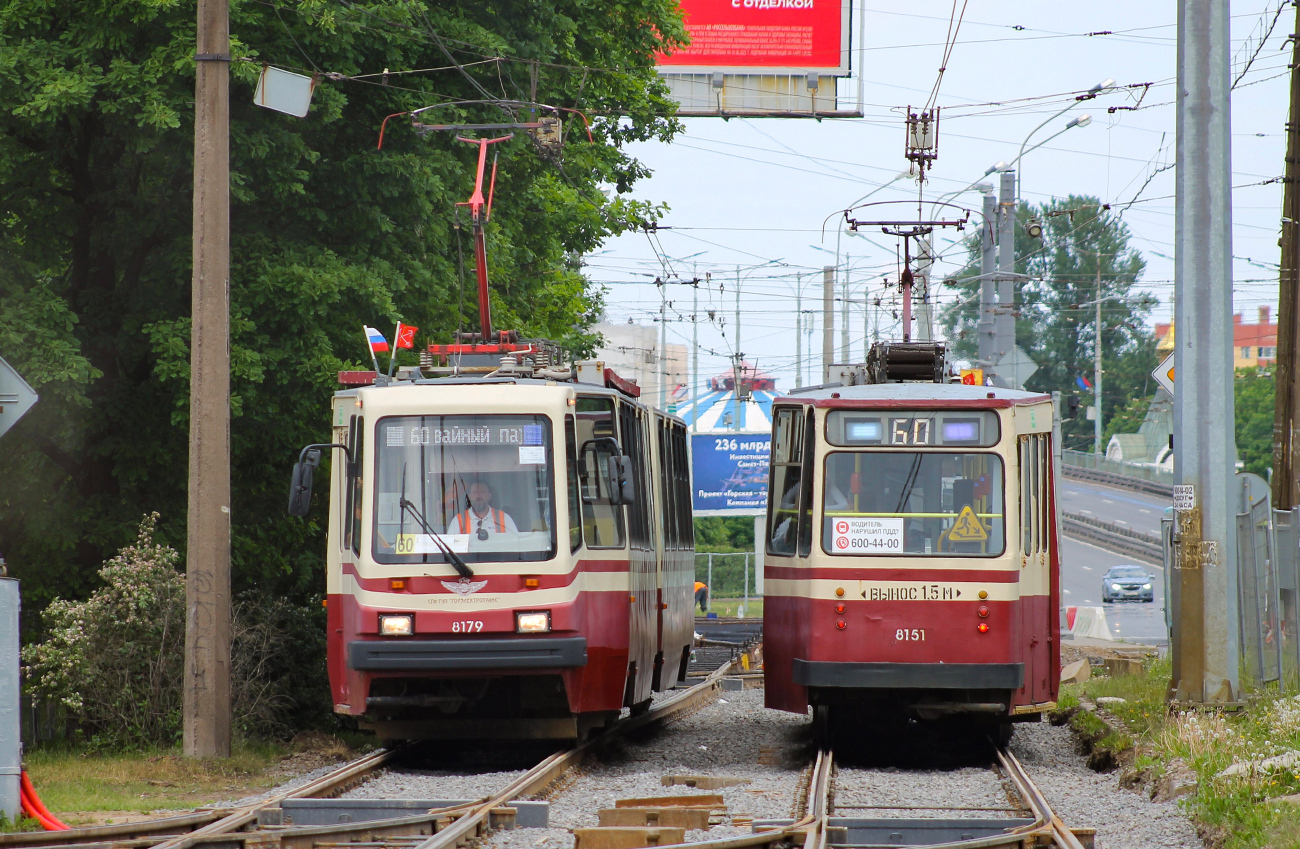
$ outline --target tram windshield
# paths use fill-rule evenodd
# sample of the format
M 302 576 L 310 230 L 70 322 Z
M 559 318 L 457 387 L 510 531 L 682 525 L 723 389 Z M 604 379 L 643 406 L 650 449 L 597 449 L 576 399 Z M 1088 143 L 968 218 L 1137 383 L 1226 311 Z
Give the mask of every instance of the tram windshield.
M 823 551 L 835 555 L 917 555 L 990 557 L 1002 554 L 1005 547 L 1003 469 L 1001 458 L 990 453 L 876 452 L 834 452 L 827 457 L 824 480 Z
M 549 560 L 555 553 L 551 423 L 545 415 L 462 415 L 389 417 L 380 420 L 376 432 L 378 467 L 376 479 L 373 555 L 381 563 L 445 563 L 444 546 L 468 562 Z

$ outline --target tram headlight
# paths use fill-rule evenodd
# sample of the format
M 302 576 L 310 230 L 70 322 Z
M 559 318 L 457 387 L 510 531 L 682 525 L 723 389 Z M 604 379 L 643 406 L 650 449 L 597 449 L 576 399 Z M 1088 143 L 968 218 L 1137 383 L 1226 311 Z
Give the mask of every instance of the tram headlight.
M 380 615 L 379 628 L 381 636 L 411 636 L 413 632 L 413 616 L 409 615 Z
M 515 613 L 517 633 L 543 633 L 551 631 L 550 616 L 548 612 L 532 612 L 528 613 Z

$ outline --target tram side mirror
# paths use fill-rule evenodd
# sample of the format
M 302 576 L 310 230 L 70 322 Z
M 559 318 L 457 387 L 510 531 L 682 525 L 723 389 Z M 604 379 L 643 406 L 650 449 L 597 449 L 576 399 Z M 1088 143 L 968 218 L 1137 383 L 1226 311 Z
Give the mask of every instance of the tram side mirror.
M 612 502 L 616 504 L 629 505 L 635 503 L 635 490 L 631 481 L 632 469 L 630 458 L 625 455 L 608 457 L 608 472 Z
M 294 464 L 292 476 L 288 510 L 289 515 L 297 517 L 304 517 L 309 513 L 314 474 L 321 460 L 321 450 L 313 449 L 304 453 L 302 459 Z

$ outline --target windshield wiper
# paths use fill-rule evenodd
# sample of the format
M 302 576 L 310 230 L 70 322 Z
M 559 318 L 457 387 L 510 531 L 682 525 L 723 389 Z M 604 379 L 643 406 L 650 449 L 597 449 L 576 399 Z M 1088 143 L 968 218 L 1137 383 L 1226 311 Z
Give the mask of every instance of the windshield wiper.
M 463 579 L 469 579 L 474 577 L 474 572 L 429 526 L 425 518 L 415 505 L 405 497 L 405 490 L 406 468 L 404 464 L 403 468 L 401 494 L 399 496 L 399 506 L 405 512 L 409 512 L 425 532 L 434 542 Z

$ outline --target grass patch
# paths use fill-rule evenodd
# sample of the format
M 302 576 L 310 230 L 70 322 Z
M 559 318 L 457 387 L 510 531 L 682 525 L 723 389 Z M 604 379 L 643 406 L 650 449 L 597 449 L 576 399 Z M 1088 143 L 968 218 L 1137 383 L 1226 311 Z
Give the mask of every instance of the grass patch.
M 1300 698 L 1291 687 L 1284 694 L 1274 690 L 1252 692 L 1247 708 L 1236 711 L 1169 711 L 1165 699 L 1172 668 L 1167 660 L 1148 659 L 1140 673 L 1112 676 L 1097 675 L 1084 683 L 1063 685 L 1058 700 L 1058 716 L 1070 715 L 1068 721 L 1084 741 L 1093 740 L 1092 746 L 1120 751 L 1134 747 L 1132 773 L 1152 781 L 1183 764 L 1196 775 L 1196 790 L 1179 801 L 1197 824 L 1208 845 L 1228 849 L 1261 849 L 1265 847 L 1300 846 L 1300 805 L 1277 801 L 1279 797 L 1300 794 L 1300 763 L 1290 769 L 1252 772 L 1241 776 L 1218 776 L 1234 763 L 1253 762 L 1300 749 Z M 1125 733 L 1112 730 L 1091 713 L 1077 709 L 1081 698 L 1120 697 L 1125 702 L 1104 704 L 1105 711 L 1122 721 Z
M 234 799 L 264 791 L 301 772 L 350 757 L 350 749 L 337 741 L 324 745 L 315 740 L 308 752 L 302 746 L 248 743 L 237 745 L 229 759 L 186 759 L 176 750 L 129 753 L 103 753 L 79 749 L 57 748 L 38 749 L 26 754 L 26 768 L 46 807 L 71 825 L 104 824 L 142 818 L 142 814 L 190 809 L 218 801 Z
M 739 609 L 743 606 L 745 618 L 761 618 L 763 614 L 764 603 L 762 597 L 752 597 L 746 605 L 744 598 L 724 598 L 710 599 L 709 606 L 709 612 L 717 614 L 719 618 L 737 618 Z

